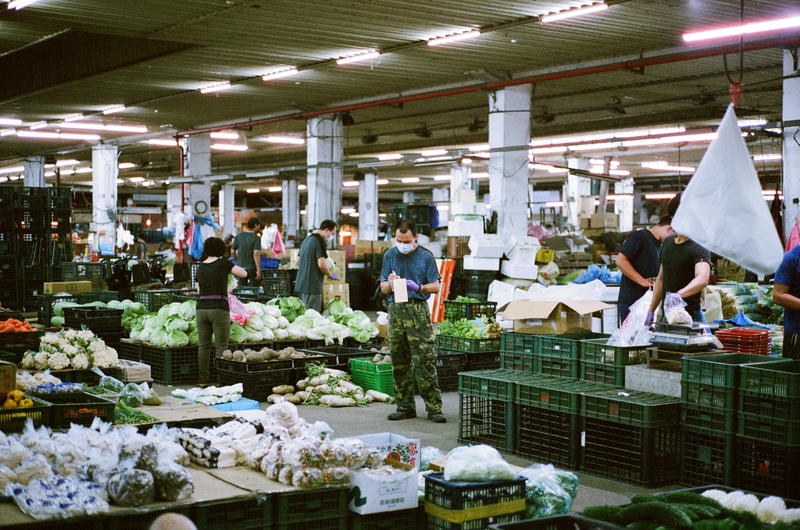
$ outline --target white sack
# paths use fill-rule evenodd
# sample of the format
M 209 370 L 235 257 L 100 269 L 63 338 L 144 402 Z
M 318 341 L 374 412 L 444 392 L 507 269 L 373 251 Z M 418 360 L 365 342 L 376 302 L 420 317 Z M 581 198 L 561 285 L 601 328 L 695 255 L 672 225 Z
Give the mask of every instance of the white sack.
M 768 208 L 751 158 L 741 134 L 733 107 L 729 106 L 718 130 L 718 137 L 712 142 L 682 195 L 680 204 L 671 224 L 676 233 L 686 236 L 712 251 L 759 274 L 768 275 L 776 271 L 783 257 L 783 249 Z

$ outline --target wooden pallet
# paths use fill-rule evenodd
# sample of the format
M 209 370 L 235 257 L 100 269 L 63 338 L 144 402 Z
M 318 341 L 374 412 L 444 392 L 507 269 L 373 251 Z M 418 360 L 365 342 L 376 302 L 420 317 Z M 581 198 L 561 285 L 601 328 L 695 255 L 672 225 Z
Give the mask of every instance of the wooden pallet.
M 655 369 L 667 371 L 682 371 L 681 357 L 691 357 L 727 353 L 723 350 L 709 350 L 696 352 L 692 352 L 672 350 L 656 347 L 647 348 L 647 365 L 649 369 Z

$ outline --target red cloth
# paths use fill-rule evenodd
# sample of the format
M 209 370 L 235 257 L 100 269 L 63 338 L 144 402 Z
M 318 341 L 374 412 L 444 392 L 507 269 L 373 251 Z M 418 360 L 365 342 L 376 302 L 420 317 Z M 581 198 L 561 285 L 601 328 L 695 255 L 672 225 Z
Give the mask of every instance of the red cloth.
M 800 231 L 797 220 L 796 221 L 792 229 L 789 237 L 787 243 L 786 247 L 785 252 L 787 252 L 800 243 Z

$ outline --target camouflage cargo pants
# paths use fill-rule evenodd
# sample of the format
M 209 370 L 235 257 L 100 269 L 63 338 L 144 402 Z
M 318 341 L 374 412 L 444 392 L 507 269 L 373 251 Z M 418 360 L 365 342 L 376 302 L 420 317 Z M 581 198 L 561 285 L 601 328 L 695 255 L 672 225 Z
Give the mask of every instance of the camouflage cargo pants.
M 415 380 L 425 403 L 427 412 L 431 414 L 441 412 L 442 400 L 435 366 L 436 354 L 430 314 L 426 302 L 413 300 L 406 303 L 392 303 L 389 308 L 388 338 L 391 352 L 394 380 L 395 397 L 398 410 L 415 410 L 414 387 Z

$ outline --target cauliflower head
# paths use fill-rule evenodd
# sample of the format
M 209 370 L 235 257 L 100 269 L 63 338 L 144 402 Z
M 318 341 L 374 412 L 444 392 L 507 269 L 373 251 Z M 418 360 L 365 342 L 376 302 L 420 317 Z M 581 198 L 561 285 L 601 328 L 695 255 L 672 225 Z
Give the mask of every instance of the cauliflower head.
M 63 353 L 65 353 L 68 357 L 72 358 L 80 353 L 78 348 L 77 347 L 70 344 L 68 344 L 62 348 Z
M 88 369 L 90 364 L 88 357 L 83 353 L 81 353 L 74 356 L 71 360 L 72 366 L 76 369 Z
M 102 350 L 94 352 L 93 359 L 94 366 L 101 368 L 110 368 L 118 366 L 118 356 L 116 350 L 112 348 L 105 347 Z
M 53 370 L 62 370 L 69 367 L 70 361 L 66 354 L 62 352 L 57 352 L 49 355 L 48 361 L 49 367 Z
M 35 363 L 34 356 L 36 352 L 33 352 L 29 350 L 24 355 L 21 362 L 21 367 L 24 369 L 31 369 L 35 367 Z
M 48 361 L 49 353 L 44 351 L 39 351 L 41 352 L 36 353 L 34 357 L 35 367 L 39 370 L 43 370 L 48 369 L 49 365 Z

